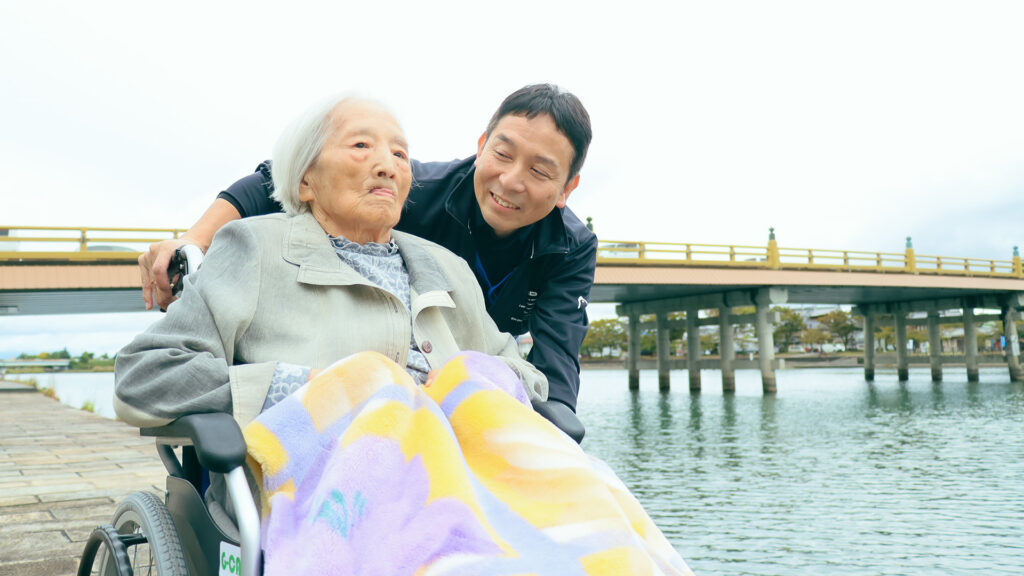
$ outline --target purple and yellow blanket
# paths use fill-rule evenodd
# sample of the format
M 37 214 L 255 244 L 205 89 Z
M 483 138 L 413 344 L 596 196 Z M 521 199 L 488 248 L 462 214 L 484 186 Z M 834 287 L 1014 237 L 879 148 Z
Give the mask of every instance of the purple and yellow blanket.
M 605 464 L 585 454 L 576 443 L 532 410 L 514 373 L 503 362 L 479 353 L 462 353 L 447 363 L 430 387 L 417 387 L 403 369 L 380 354 L 367 352 L 343 359 L 250 423 L 244 431 L 254 472 L 262 484 L 262 534 L 266 576 L 302 574 L 413 575 L 429 576 L 462 575 L 556 574 L 560 575 L 693 574 L 624 485 Z

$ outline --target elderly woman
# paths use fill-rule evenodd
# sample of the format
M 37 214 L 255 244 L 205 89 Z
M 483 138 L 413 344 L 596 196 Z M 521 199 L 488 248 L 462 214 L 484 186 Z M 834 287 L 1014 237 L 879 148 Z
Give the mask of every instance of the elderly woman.
M 275 196 L 287 213 L 234 222 L 217 233 L 200 272 L 187 278 L 188 288 L 166 315 L 117 354 L 114 408 L 122 420 L 138 426 L 161 425 L 187 413 L 230 412 L 243 425 L 306 382 L 310 374 L 358 351 L 376 351 L 399 364 L 422 385 L 430 372 L 460 350 L 475 350 L 500 357 L 519 376 L 530 400 L 546 400 L 545 377 L 522 358 L 512 337 L 498 331 L 488 314 L 473 274 L 463 260 L 433 243 L 394 230 L 412 182 L 407 147 L 402 129 L 394 117 L 377 103 L 345 97 L 313 107 L 282 135 L 273 153 Z
M 512 337 L 499 332 L 486 312 L 479 286 L 463 260 L 431 242 L 393 231 L 410 188 L 411 174 L 402 130 L 392 116 L 375 103 L 346 99 L 313 109 L 282 137 L 274 157 L 275 194 L 288 213 L 234 221 L 216 235 L 200 273 L 186 279 L 190 286 L 162 319 L 123 350 L 117 358 L 115 410 L 123 420 L 139 425 L 158 425 L 190 412 L 231 411 L 243 425 L 252 471 L 261 491 L 264 575 L 291 574 L 691 574 L 685 564 L 615 474 L 531 409 L 529 401 L 546 399 L 546 379 L 520 356 Z M 206 496 L 211 514 L 232 513 L 216 475 Z M 314 369 L 329 367 L 311 380 Z

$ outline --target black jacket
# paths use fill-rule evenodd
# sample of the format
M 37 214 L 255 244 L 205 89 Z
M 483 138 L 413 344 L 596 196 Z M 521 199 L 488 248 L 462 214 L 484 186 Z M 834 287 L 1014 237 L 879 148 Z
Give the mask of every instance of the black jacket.
M 530 331 L 534 343 L 527 359 L 549 379 L 549 399 L 560 401 L 575 410 L 579 386 L 579 349 L 587 331 L 586 306 L 595 275 L 597 238 L 568 208 L 555 210 L 524 233 L 522 240 L 525 249 L 518 263 L 512 262 L 511 272 L 488 297 L 489 288 L 493 288 L 483 271 L 488 265 L 488 243 L 494 241 L 490 229 L 482 230 L 473 188 L 474 156 L 460 161 L 424 163 L 412 161 L 413 184 L 397 229 L 420 236 L 446 247 L 469 263 L 484 291 L 489 313 L 501 330 L 517 335 Z M 244 217 L 280 211 L 280 206 L 269 197 L 272 187 L 268 163 L 262 163 L 255 173 L 238 181 L 218 196 L 232 203 Z

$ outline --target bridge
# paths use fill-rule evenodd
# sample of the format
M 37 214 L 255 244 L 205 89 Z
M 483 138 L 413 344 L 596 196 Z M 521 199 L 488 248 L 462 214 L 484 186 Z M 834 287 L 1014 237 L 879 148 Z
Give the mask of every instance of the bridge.
M 885 321 L 895 326 L 897 373 L 902 380 L 908 377 L 906 326 L 921 323 L 928 325 L 932 379 L 942 380 L 942 362 L 939 324 L 955 322 L 964 325 L 967 379 L 978 379 L 977 323 L 1000 318 L 1007 336 L 1007 366 L 1014 381 L 1022 379 L 1016 323 L 1024 303 L 1024 269 L 1016 246 L 1009 260 L 918 255 L 908 237 L 904 251 L 891 253 L 845 250 L 779 247 L 771 230 L 766 246 L 712 245 L 708 244 L 601 241 L 591 302 L 616 303 L 618 315 L 628 318 L 630 349 L 638 349 L 642 316 L 655 316 L 659 386 L 668 390 L 670 369 L 687 367 L 688 360 L 701 358 L 699 337 L 687 338 L 687 360 L 670 359 L 669 328 L 684 327 L 687 334 L 697 335 L 701 325 L 716 324 L 719 328 L 723 389 L 734 389 L 735 346 L 733 342 L 734 326 L 751 323 L 756 329 L 763 391 L 775 392 L 773 322 L 770 306 L 787 303 L 855 305 L 855 314 L 863 317 L 865 378 L 874 379 L 874 330 Z M 137 257 L 153 241 L 180 237 L 184 229 L 21 227 L 0 228 L 0 315 L 143 311 Z M 627 361 L 631 388 L 639 385 L 639 360 L 632 355 Z M 701 389 L 700 370 L 688 370 L 691 390 Z M 999 309 L 998 316 L 976 316 L 975 309 Z M 733 308 L 754 306 L 754 314 L 735 315 Z M 672 313 L 685 316 L 685 320 L 671 320 Z
M 0 376 L 6 373 L 7 368 L 41 368 L 45 371 L 61 371 L 66 370 L 70 367 L 71 359 L 9 359 L 7 360 L 0 360 Z

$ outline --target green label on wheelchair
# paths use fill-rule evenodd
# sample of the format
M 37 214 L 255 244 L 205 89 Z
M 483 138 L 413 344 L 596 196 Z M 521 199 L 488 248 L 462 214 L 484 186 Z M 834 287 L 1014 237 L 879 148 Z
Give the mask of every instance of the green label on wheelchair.
M 220 547 L 220 565 L 219 576 L 241 576 L 241 552 L 239 547 L 222 541 Z

